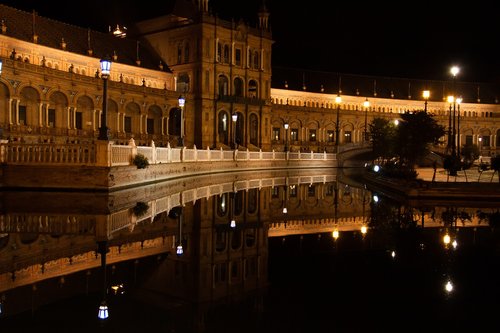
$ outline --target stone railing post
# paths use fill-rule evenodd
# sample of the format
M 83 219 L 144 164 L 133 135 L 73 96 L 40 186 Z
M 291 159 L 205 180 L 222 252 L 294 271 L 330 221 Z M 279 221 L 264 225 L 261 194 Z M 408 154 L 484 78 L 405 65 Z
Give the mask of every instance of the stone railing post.
M 167 159 L 168 163 L 172 162 L 172 149 L 169 142 L 167 144 Z
M 5 163 L 7 158 L 7 152 L 6 154 L 8 140 L 4 139 L 3 139 L 1 140 L 0 141 L 0 163 Z
M 236 161 L 237 161 L 238 157 L 238 149 L 236 148 L 233 152 L 234 156 L 233 154 L 233 160 Z
M 98 140 L 97 140 L 95 144 L 96 144 L 96 166 L 106 167 L 110 167 L 112 164 L 112 147 L 113 143 L 112 141 Z
M 150 161 L 150 164 L 156 164 L 157 162 L 157 152 L 154 141 L 152 139 L 151 143 L 152 155 L 152 161 Z

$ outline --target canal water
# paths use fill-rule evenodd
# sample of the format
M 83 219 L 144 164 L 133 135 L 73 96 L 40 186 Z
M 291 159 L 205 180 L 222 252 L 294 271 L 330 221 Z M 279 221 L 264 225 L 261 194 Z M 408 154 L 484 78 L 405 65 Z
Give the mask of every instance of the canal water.
M 403 202 L 386 193 L 377 192 L 348 177 L 317 170 L 313 172 L 277 172 L 226 176 L 219 179 L 203 178 L 131 189 L 112 194 L 15 192 L 2 194 L 2 215 L 0 235 L 0 268 L 1 332 L 146 332 L 396 332 L 415 332 L 469 330 L 484 332 L 497 331 L 500 327 L 497 317 L 500 307 L 500 255 L 498 202 L 439 201 Z M 108 309 L 108 319 L 98 319 L 98 307 L 104 301 Z

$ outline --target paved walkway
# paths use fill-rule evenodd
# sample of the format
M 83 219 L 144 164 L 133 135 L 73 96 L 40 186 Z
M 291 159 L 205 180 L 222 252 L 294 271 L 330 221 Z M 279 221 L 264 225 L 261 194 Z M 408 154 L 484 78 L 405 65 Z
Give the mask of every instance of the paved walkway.
M 477 167 L 475 167 L 465 171 L 458 171 L 456 176 L 448 176 L 447 171 L 441 168 L 437 168 L 435 180 L 437 182 L 478 182 L 499 182 L 499 175 L 492 170 L 482 171 L 484 172 L 479 172 Z M 418 174 L 417 178 L 422 179 L 428 181 L 432 181 L 434 171 L 433 168 L 418 168 L 417 170 Z

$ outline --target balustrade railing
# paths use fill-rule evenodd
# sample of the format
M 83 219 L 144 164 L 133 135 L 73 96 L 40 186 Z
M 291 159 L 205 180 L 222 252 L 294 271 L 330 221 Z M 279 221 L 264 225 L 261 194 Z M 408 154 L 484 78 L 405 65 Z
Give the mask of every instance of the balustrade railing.
M 111 142 L 102 142 L 86 144 L 74 144 L 30 143 L 8 142 L 3 139 L 0 143 L 0 163 L 15 165 L 68 165 L 91 166 L 124 166 L 131 165 L 135 155 L 142 154 L 148 159 L 149 164 L 162 164 L 186 162 L 249 161 L 256 161 L 313 160 L 318 161 L 335 160 L 336 154 L 307 152 L 290 152 L 235 150 L 219 150 L 188 148 L 155 147 L 154 143 L 150 146 L 136 146 L 133 139 L 128 145 L 115 145 Z

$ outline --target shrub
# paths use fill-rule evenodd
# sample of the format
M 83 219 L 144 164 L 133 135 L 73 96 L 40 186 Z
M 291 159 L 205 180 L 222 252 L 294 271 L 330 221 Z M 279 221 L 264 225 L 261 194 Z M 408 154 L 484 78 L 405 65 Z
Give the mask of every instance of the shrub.
M 137 202 L 135 206 L 133 208 L 133 212 L 135 216 L 140 217 L 144 215 L 148 210 L 149 209 L 149 205 L 147 203 L 143 202 Z
M 133 164 L 137 166 L 138 169 L 142 169 L 148 167 L 149 163 L 148 159 L 142 154 L 137 154 L 133 159 Z

